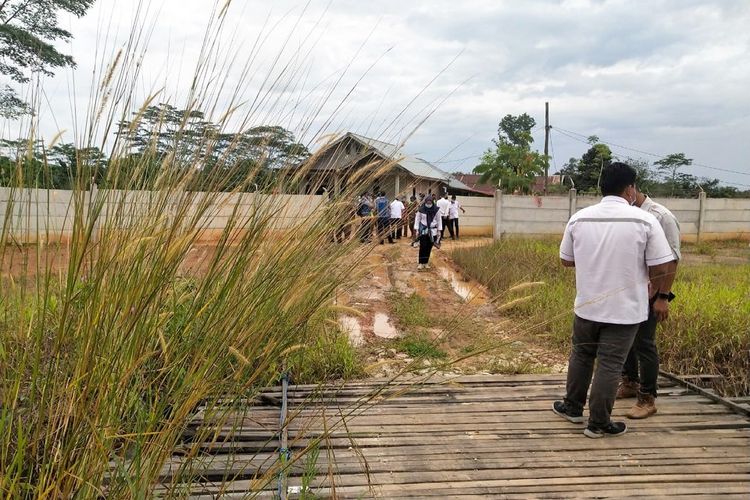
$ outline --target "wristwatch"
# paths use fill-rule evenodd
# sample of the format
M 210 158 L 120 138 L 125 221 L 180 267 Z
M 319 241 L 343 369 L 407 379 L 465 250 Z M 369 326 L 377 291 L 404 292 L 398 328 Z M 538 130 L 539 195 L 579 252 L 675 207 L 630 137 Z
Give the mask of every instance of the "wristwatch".
M 658 299 L 662 299 L 666 300 L 670 303 L 675 297 L 675 295 L 671 292 L 663 293 L 665 292 L 657 292 L 655 296 Z

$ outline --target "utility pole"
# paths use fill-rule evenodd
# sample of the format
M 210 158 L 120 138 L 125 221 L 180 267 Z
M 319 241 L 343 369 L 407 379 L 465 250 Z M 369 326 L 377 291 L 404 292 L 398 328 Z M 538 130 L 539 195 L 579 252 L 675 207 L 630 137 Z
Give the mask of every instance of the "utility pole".
M 544 195 L 547 195 L 548 191 L 548 176 L 549 164 L 548 151 L 550 126 L 549 123 L 549 103 L 545 101 L 545 140 L 544 144 L 545 166 L 544 189 Z

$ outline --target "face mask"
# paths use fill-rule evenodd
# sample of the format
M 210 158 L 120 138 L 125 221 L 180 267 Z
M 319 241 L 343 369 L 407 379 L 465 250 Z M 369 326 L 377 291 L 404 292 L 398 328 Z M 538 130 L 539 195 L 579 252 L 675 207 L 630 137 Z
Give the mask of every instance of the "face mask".
M 433 205 L 430 203 L 429 204 L 425 204 L 426 207 L 428 208 L 432 208 Z

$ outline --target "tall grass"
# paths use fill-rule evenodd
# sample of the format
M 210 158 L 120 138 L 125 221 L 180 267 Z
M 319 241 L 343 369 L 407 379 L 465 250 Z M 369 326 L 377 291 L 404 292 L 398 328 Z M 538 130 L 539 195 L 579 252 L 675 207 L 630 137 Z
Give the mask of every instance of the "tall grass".
M 137 112 L 129 131 L 122 131 L 113 147 L 105 181 L 115 189 L 91 191 L 86 158 L 79 158 L 74 173 L 68 240 L 55 247 L 55 234 L 39 216 L 45 200 L 30 201 L 23 181 L 23 160 L 19 161 L 0 236 L 0 259 L 3 271 L 0 308 L 0 488 L 7 497 L 108 498 L 142 498 L 150 494 L 164 464 L 198 407 L 219 409 L 210 417 L 219 423 L 236 401 L 252 398 L 259 387 L 275 382 L 286 362 L 304 381 L 356 375 L 358 363 L 345 337 L 335 328 L 335 291 L 357 277 L 358 263 L 369 249 L 354 243 L 332 244 L 332 234 L 349 219 L 353 195 L 392 166 L 387 162 L 370 165 L 340 194 L 298 216 L 300 222 L 293 230 L 279 231 L 277 216 L 291 208 L 277 197 L 248 192 L 261 172 L 232 162 L 229 154 L 207 175 L 202 161 L 217 141 L 213 130 L 200 137 L 177 133 L 191 144 L 175 144 L 171 152 L 130 156 L 126 143 L 154 94 L 138 107 L 134 96 L 144 43 L 142 29 L 135 25 L 128 46 L 100 69 L 103 80 L 92 93 L 88 119 L 79 139 L 82 144 L 103 146 L 115 123 Z M 224 87 L 224 72 L 238 63 L 215 39 L 226 19 L 228 3 L 213 14 L 187 103 L 185 121 L 193 110 L 215 109 L 220 127 L 229 127 L 229 115 L 242 127 L 256 124 L 260 118 L 284 114 L 285 101 L 271 112 L 251 105 L 241 117 L 236 116 L 243 103 L 239 94 L 229 95 L 227 112 L 217 110 Z M 197 243 L 208 234 L 211 219 L 222 217 L 224 227 L 214 236 L 214 246 L 196 272 L 187 274 L 182 267 Z M 258 96 L 285 89 L 301 76 L 290 61 Z M 269 191 L 282 192 L 300 182 L 306 172 L 303 168 L 280 171 Z M 202 430 L 175 477 L 188 478 L 201 441 L 216 439 L 209 428 Z M 20 234 L 37 231 L 32 243 L 20 246 Z M 142 191 L 146 174 L 154 181 L 150 191 Z M 204 192 L 190 190 L 199 176 Z M 33 144 L 37 130 L 32 122 L 28 142 Z M 253 207 L 247 212 L 241 207 L 248 197 Z
M 658 327 L 657 339 L 663 369 L 684 374 L 708 373 L 723 375 L 722 389 L 729 394 L 750 394 L 750 264 L 683 264 L 679 267 L 673 290 L 677 297 L 670 307 L 670 318 Z M 505 302 L 521 296 L 531 296 L 529 300 L 521 301 L 505 312 L 518 322 L 517 329 L 541 336 L 560 349 L 567 349 L 570 341 L 575 293 L 575 276 L 573 270 L 564 268 L 559 263 L 559 241 L 555 239 L 508 239 L 488 246 L 456 249 L 452 255 L 465 274 L 485 284 Z M 525 282 L 545 282 L 529 291 L 527 287 L 518 285 Z

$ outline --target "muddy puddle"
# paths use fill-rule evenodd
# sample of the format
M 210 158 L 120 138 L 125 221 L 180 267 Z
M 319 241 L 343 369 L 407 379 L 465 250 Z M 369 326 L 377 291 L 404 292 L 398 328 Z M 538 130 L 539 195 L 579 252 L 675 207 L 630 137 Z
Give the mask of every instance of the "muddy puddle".
M 392 324 L 388 315 L 382 312 L 378 312 L 374 315 L 373 326 L 373 333 L 377 336 L 383 338 L 390 339 L 399 337 L 399 332 Z

